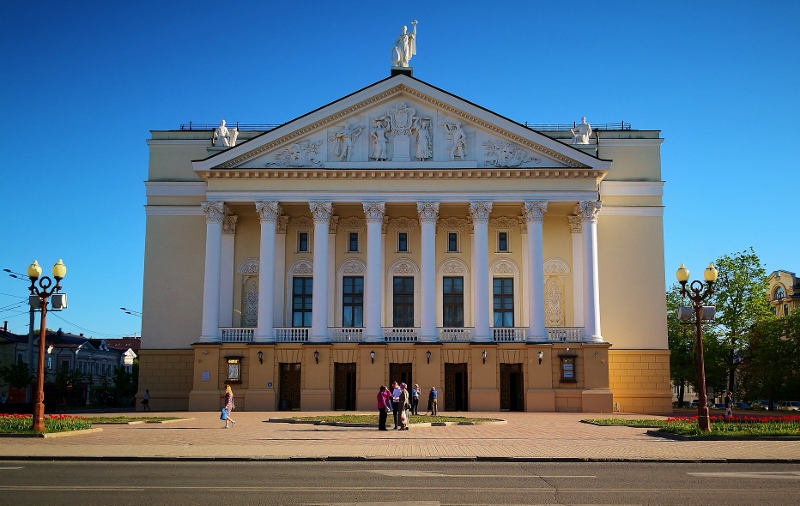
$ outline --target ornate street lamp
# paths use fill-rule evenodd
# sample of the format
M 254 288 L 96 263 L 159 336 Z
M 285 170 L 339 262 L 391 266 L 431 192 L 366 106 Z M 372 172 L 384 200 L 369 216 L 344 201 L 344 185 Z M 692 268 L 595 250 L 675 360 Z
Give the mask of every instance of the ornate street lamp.
M 714 306 L 704 306 L 704 302 L 714 293 L 713 285 L 719 273 L 712 263 L 704 270 L 705 283 L 695 280 L 690 283 L 688 289 L 686 285 L 689 279 L 689 271 L 683 263 L 676 272 L 676 277 L 681 285 L 681 295 L 686 297 L 691 301 L 696 329 L 698 368 L 698 425 L 701 431 L 707 432 L 711 430 L 707 400 L 703 345 L 702 340 L 702 320 L 713 319 Z M 679 310 L 678 318 L 684 320 L 692 316 L 684 314 Z
M 44 373 L 46 346 L 46 317 L 48 300 L 49 298 L 53 310 L 59 310 L 66 307 L 66 294 L 59 293 L 61 289 L 60 282 L 66 274 L 66 267 L 60 258 L 52 269 L 52 274 L 56 281 L 55 286 L 51 289 L 52 281 L 48 276 L 41 277 L 42 270 L 36 260 L 28 267 L 27 274 L 31 282 L 29 289 L 32 298 L 38 298 L 41 317 L 40 322 L 39 354 L 38 361 L 36 400 L 33 415 L 33 432 L 45 432 L 44 415 L 44 385 L 45 377 Z

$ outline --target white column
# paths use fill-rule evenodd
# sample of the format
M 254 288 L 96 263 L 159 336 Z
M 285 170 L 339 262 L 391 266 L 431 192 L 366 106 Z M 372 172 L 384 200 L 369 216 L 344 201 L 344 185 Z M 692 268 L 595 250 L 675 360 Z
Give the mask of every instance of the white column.
M 527 286 L 529 294 L 528 304 L 529 320 L 529 326 L 526 338 L 526 342 L 547 342 L 548 338 L 545 326 L 544 303 L 543 240 L 543 221 L 547 206 L 547 201 L 530 201 L 523 204 L 523 212 L 527 225 L 528 247 L 528 265 Z
M 206 241 L 203 298 L 203 312 L 200 342 L 220 342 L 219 325 L 220 285 L 220 270 L 222 234 L 222 225 L 225 211 L 223 202 L 207 202 L 202 204 L 202 208 L 206 215 L 207 230 Z
M 579 207 L 582 221 L 583 249 L 585 271 L 584 275 L 585 331 L 582 341 L 589 342 L 603 342 L 600 323 L 600 306 L 598 281 L 597 232 L 597 215 L 602 205 L 600 201 L 579 202 Z
M 223 220 L 222 231 L 221 256 L 220 291 L 219 326 L 224 328 L 233 326 L 234 270 L 234 257 L 235 231 L 238 217 L 235 215 L 226 215 Z
M 362 204 L 367 224 L 366 253 L 367 263 L 364 287 L 364 340 L 371 342 L 383 342 L 383 337 L 381 323 L 381 315 L 383 306 L 382 279 L 382 259 L 384 255 L 383 249 L 382 228 L 385 212 L 385 202 L 364 202 Z
M 286 327 L 284 311 L 285 287 L 286 277 L 285 272 L 286 242 L 288 219 L 286 216 L 280 216 L 276 221 L 276 236 L 274 266 L 273 270 L 274 274 L 273 316 L 273 325 L 276 327 Z
M 259 263 L 258 310 L 257 327 L 254 338 L 254 342 L 275 342 L 274 327 L 274 316 L 273 311 L 275 287 L 276 222 L 280 216 L 280 206 L 278 202 L 256 202 L 255 206 L 259 216 L 260 228 Z
M 572 281 L 573 285 L 572 289 L 573 293 L 573 326 L 580 328 L 584 327 L 584 282 L 583 276 L 584 270 L 583 261 L 583 241 L 581 217 L 577 215 L 568 216 L 571 233 L 572 243 Z
M 437 342 L 439 338 L 436 326 L 436 319 L 437 303 L 436 296 L 437 292 L 436 279 L 436 257 L 435 230 L 438 217 L 439 202 L 418 202 L 417 207 L 419 219 L 421 226 L 421 284 L 420 288 L 421 300 L 421 328 L 418 340 L 422 342 Z
M 333 209 L 331 202 L 309 202 L 310 208 L 312 213 L 314 224 L 313 280 L 312 317 L 312 326 L 309 337 L 309 342 L 328 342 L 329 338 L 327 325 L 328 317 L 328 262 L 329 224 Z
M 488 223 L 492 206 L 492 202 L 474 202 L 469 204 L 474 228 L 474 245 L 472 255 L 472 268 L 474 275 L 473 281 L 475 299 L 474 306 L 474 333 L 472 337 L 472 342 L 493 342 L 493 335 L 490 326 L 490 316 L 492 308 L 489 292 L 488 247 Z

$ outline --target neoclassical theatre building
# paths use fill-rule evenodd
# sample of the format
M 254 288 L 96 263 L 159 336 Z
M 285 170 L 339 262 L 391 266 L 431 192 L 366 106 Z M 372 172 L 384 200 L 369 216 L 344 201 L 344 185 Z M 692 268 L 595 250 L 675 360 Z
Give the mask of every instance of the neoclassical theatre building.
M 663 255 L 663 214 L 659 132 L 621 124 L 532 127 L 504 117 L 418 79 L 407 69 L 393 69 L 391 76 L 273 129 L 226 125 L 152 132 L 148 180 L 140 394 L 149 389 L 153 409 L 216 410 L 225 384 L 233 385 L 239 410 L 374 410 L 377 389 L 393 380 L 420 385 L 424 395 L 436 386 L 441 411 L 496 411 L 671 412 Z

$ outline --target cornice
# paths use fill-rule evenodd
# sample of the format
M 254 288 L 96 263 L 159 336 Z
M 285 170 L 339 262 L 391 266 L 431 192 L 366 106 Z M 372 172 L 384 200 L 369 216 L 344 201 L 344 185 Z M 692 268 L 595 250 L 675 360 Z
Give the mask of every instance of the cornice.
M 603 206 L 598 213 L 600 217 L 611 216 L 628 216 L 651 217 L 663 217 L 664 213 L 664 207 L 654 207 L 632 206 L 619 207 L 607 206 Z
M 627 197 L 631 196 L 654 197 L 663 197 L 664 181 L 644 182 L 636 181 L 632 182 L 626 181 L 611 181 L 605 180 L 600 183 L 600 191 L 601 197 L 612 196 L 620 196 Z
M 207 183 L 202 181 L 194 182 L 159 182 L 145 181 L 146 197 L 180 196 L 178 197 L 204 197 L 206 192 Z
M 145 205 L 145 212 L 146 216 L 204 216 L 206 214 L 200 206 L 201 205 L 193 206 L 159 206 Z
M 489 179 L 591 179 L 599 183 L 609 171 L 589 168 L 519 168 L 513 169 L 491 168 L 461 169 L 396 169 L 392 170 L 380 169 L 337 169 L 303 168 L 281 169 L 276 168 L 262 169 L 242 168 L 240 169 L 215 169 L 196 171 L 205 182 L 214 179 L 308 180 L 338 181 L 371 180 L 391 181 L 396 180 L 472 180 L 477 181 Z

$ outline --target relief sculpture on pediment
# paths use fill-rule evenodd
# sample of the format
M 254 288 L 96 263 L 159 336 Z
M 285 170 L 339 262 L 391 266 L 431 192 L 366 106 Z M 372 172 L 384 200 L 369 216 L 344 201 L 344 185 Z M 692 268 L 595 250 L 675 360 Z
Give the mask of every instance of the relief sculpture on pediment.
M 319 149 L 322 145 L 323 141 L 319 141 L 313 142 L 309 140 L 302 140 L 294 143 L 278 152 L 275 156 L 275 162 L 266 162 L 265 167 L 300 168 L 321 166 L 321 162 L 318 158 L 319 154 Z
M 486 158 L 484 162 L 484 166 L 503 167 L 517 167 L 529 163 L 538 164 L 542 161 L 538 158 L 533 156 L 518 146 L 508 142 L 493 139 L 482 143 L 486 149 Z

